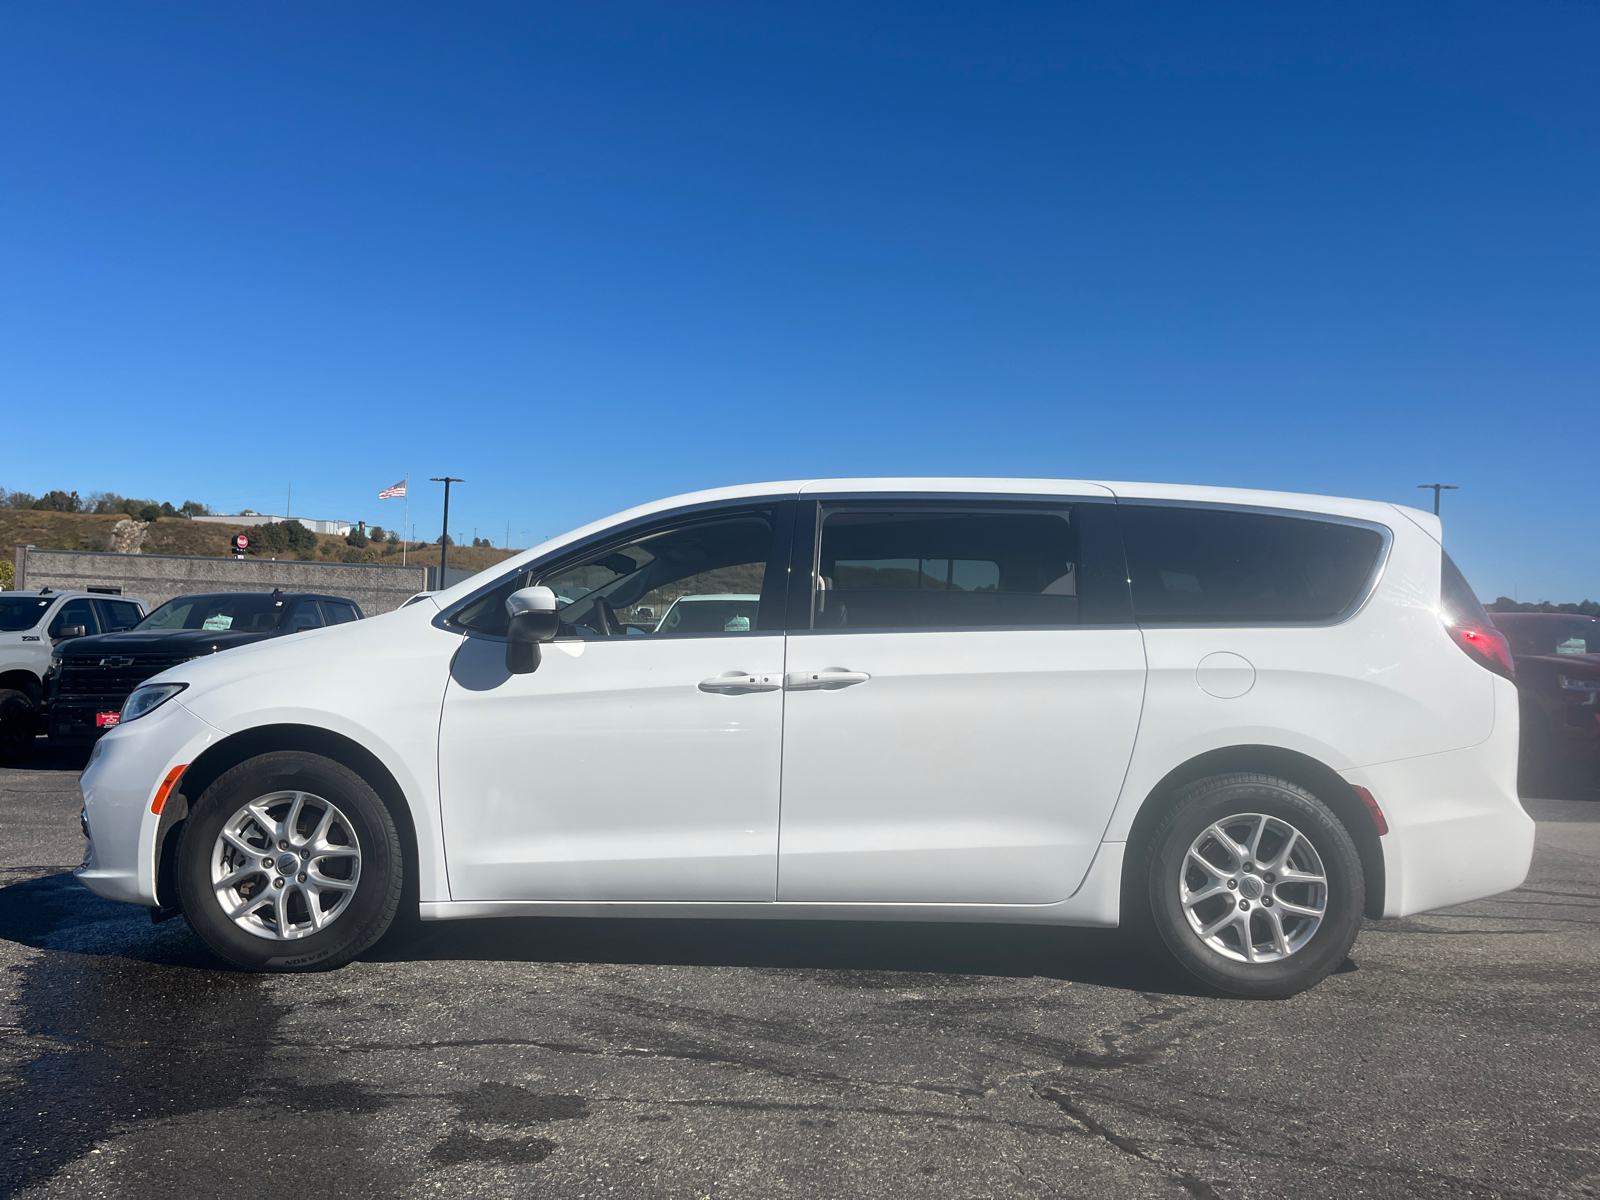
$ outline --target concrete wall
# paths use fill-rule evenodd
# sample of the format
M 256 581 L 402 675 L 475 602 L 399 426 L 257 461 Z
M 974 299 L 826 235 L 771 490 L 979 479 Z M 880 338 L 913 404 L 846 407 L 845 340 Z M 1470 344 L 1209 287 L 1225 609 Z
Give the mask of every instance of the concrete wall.
M 222 591 L 305 591 L 346 597 L 356 602 L 368 617 L 397 609 L 409 596 L 428 588 L 428 569 L 423 566 L 388 566 L 247 558 L 240 560 L 222 558 L 44 550 L 19 545 L 16 550 L 16 588 L 20 590 L 47 587 L 57 590 L 120 589 L 121 594 L 142 599 L 152 608 L 178 595 Z

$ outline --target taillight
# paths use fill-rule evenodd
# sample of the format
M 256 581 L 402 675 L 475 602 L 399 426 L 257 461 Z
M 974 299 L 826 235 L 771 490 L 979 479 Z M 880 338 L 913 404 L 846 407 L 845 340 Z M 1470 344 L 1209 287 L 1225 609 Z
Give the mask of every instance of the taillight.
M 1470 657 L 1488 669 L 1509 679 L 1514 679 L 1514 666 L 1508 641 L 1502 633 L 1491 624 L 1466 620 L 1459 623 L 1446 623 L 1446 628 L 1455 643 Z

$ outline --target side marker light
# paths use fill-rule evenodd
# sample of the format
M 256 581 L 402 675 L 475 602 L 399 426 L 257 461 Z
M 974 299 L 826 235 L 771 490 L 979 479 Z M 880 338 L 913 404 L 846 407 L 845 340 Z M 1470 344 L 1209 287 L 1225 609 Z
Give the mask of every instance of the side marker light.
M 158 789 L 151 806 L 151 812 L 158 815 L 162 812 L 168 798 L 186 769 L 188 764 L 184 764 L 173 768 L 167 775 Z
M 1369 790 L 1359 786 L 1352 785 L 1354 790 L 1369 810 L 1379 835 L 1383 836 L 1389 834 L 1389 828 L 1385 817 Z

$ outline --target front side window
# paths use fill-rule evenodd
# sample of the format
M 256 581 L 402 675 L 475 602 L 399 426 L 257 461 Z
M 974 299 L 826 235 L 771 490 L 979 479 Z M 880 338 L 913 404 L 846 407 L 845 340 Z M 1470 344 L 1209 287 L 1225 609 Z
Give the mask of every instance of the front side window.
M 288 632 L 298 632 L 304 630 L 324 627 L 323 615 L 316 600 L 306 600 L 299 603 L 295 609 Z
M 1049 626 L 1080 624 L 1084 618 L 1080 607 L 1081 541 L 1074 509 L 1064 507 L 1048 511 L 824 510 L 812 599 L 813 629 L 875 628 L 882 629 Z
M 98 602 L 101 610 L 104 629 L 109 632 L 132 629 L 143 618 L 138 606 L 130 602 L 102 600 Z
M 67 626 L 83 626 L 87 634 L 95 634 L 99 632 L 98 620 L 94 612 L 93 602 L 87 599 L 73 599 L 64 604 L 51 622 L 49 636 L 56 638 L 61 636 L 61 630 Z
M 1383 545 L 1382 535 L 1373 528 L 1310 518 L 1191 507 L 1119 503 L 1136 618 L 1142 623 L 1296 623 L 1328 620 L 1343 614 L 1362 595 L 1376 568 Z
M 694 520 L 645 532 L 628 541 L 582 555 L 550 567 L 517 574 L 466 605 L 450 618 L 451 623 L 474 631 L 504 636 L 507 624 L 505 601 L 514 590 L 538 584 L 552 588 L 558 599 L 562 636 L 590 638 L 693 636 L 752 633 L 781 621 L 781 616 L 763 621 L 762 595 L 774 540 L 774 514 L 766 509 Z

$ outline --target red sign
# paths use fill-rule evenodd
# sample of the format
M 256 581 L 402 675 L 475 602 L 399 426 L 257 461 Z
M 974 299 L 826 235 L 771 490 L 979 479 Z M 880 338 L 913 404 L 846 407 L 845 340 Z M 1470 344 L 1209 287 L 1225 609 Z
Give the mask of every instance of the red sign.
M 110 711 L 96 713 L 96 725 L 100 728 L 105 728 L 115 726 L 120 723 L 120 711 Z
M 233 545 L 236 550 L 240 552 L 247 551 L 249 544 L 249 540 L 247 536 L 243 534 L 238 534 L 233 539 Z

